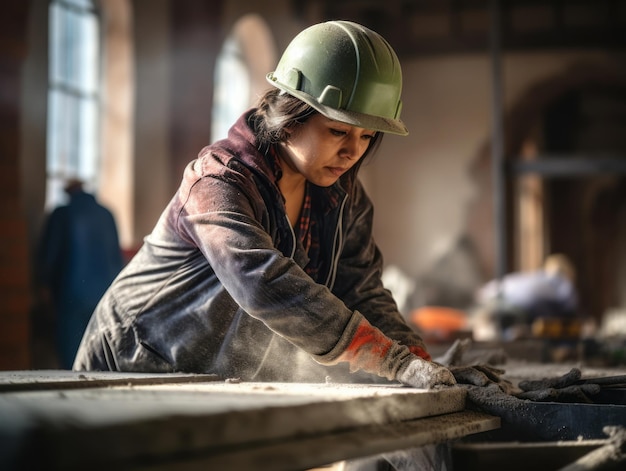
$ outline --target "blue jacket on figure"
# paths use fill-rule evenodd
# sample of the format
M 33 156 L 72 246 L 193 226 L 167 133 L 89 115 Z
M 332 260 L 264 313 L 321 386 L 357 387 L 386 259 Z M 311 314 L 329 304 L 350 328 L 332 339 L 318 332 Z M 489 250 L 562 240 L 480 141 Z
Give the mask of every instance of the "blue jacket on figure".
M 110 211 L 98 203 L 94 196 L 84 191 L 80 182 L 72 181 L 64 188 L 70 199 L 69 204 L 58 207 L 50 214 L 45 227 L 40 249 L 40 280 L 49 290 L 56 317 L 56 342 L 61 368 L 70 369 L 83 334 L 90 317 L 101 297 L 123 266 L 123 262 L 115 220 Z

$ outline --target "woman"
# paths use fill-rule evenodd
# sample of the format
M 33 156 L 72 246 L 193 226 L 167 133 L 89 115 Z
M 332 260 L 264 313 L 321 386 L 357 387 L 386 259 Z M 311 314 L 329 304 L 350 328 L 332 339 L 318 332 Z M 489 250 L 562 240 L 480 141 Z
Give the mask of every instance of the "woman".
M 404 322 L 389 292 L 381 285 L 382 258 L 372 238 L 372 205 L 356 176 L 359 166 L 379 145 L 384 132 L 408 134 L 400 118 L 402 77 L 397 55 L 380 35 L 355 23 L 336 21 L 311 26 L 294 38 L 268 80 L 275 88 L 265 94 L 257 107 L 245 113 L 230 130 L 228 138 L 207 147 L 187 166 L 179 189 L 144 244 L 108 290 L 92 316 L 74 365 L 75 370 L 95 370 L 209 373 L 258 381 L 355 381 L 357 371 L 420 388 L 455 384 L 454 376 L 445 368 L 431 361 L 422 341 Z

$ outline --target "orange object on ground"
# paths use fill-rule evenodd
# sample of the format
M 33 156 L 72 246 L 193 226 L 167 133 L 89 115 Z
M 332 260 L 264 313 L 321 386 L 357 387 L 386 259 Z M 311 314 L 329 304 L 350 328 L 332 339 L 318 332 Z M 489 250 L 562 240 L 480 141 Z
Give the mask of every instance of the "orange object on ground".
M 467 329 L 467 315 L 464 311 L 452 308 L 439 306 L 424 306 L 412 311 L 409 318 L 410 322 L 422 333 L 426 340 L 437 340 L 441 341 L 450 339 L 457 332 Z

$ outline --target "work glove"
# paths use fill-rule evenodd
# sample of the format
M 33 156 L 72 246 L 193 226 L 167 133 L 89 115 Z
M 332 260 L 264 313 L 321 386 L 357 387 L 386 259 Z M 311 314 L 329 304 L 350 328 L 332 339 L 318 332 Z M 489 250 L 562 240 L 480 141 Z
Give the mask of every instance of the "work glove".
M 498 416 L 514 424 L 517 417 L 521 413 L 523 416 L 524 404 L 530 402 L 518 398 L 511 394 L 505 393 L 497 383 L 489 383 L 484 386 L 477 386 L 469 384 L 460 384 L 467 392 L 467 407 L 471 409 Z
M 403 384 L 412 387 L 425 389 L 440 388 L 448 386 L 452 386 L 456 384 L 455 378 L 451 372 L 443 366 L 433 362 L 420 358 L 416 358 L 409 363 L 407 367 L 398 374 L 396 379 Z
M 442 356 L 435 359 L 436 363 L 446 366 L 453 375 L 458 384 L 484 387 L 491 384 L 495 384 L 501 391 L 507 394 L 512 394 L 520 391 L 510 382 L 501 376 L 505 374 L 505 370 L 497 368 L 488 364 L 481 364 L 463 365 L 463 356 L 471 345 L 471 339 L 457 339 L 453 344 Z
M 381 376 L 391 380 L 396 380 L 407 386 L 426 389 L 454 385 L 456 381 L 448 369 L 443 366 L 428 360 L 430 356 L 423 348 L 418 346 L 408 347 L 397 342 L 384 335 L 382 331 L 370 324 L 364 317 L 354 319 L 359 322 L 351 329 L 353 333 L 350 341 L 341 354 L 330 361 L 321 357 L 317 357 L 321 363 L 332 364 L 345 361 L 349 363 L 351 372 L 361 370 Z
M 520 399 L 526 399 L 538 402 L 588 403 L 593 403 L 591 396 L 598 394 L 601 390 L 600 385 L 589 382 L 578 384 L 581 379 L 581 371 L 577 368 L 572 368 L 569 372 L 561 376 L 550 378 L 545 378 L 538 380 L 526 380 L 519 383 L 520 392 L 515 395 Z

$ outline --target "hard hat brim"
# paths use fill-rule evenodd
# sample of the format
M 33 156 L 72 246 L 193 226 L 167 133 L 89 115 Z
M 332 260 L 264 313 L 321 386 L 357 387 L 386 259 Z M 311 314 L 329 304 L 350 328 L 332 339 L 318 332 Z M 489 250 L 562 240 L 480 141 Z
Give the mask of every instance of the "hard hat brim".
M 324 105 L 320 103 L 312 96 L 300 90 L 295 90 L 273 79 L 273 73 L 269 73 L 266 77 L 267 81 L 273 86 L 303 101 L 328 118 L 340 122 L 365 129 L 393 134 L 404 136 L 409 134 L 408 130 L 403 122 L 399 119 L 392 119 L 351 111 L 339 109 Z

